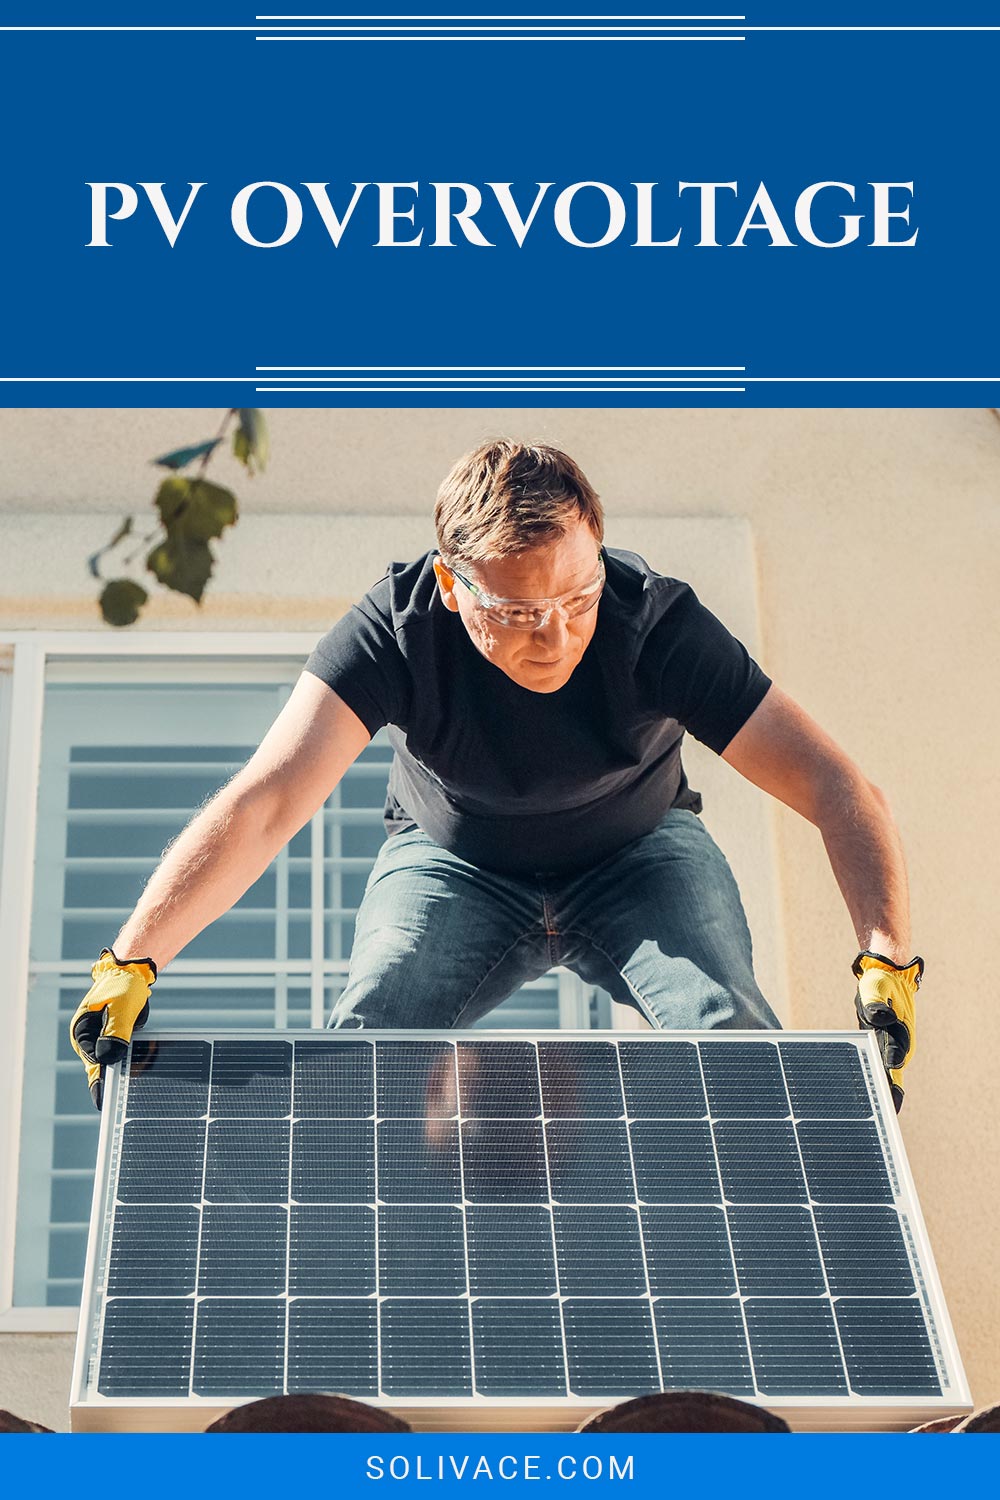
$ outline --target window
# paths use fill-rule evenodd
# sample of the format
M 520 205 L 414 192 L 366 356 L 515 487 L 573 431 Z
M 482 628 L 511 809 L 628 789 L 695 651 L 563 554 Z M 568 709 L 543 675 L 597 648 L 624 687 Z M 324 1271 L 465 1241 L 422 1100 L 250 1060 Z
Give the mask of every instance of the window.
M 9 1312 L 0 1327 L 73 1327 L 83 1271 L 98 1124 L 67 1036 L 69 1019 L 89 984 L 89 967 L 133 906 L 165 847 L 206 800 L 248 759 L 290 692 L 312 641 L 296 636 L 163 636 L 109 643 L 108 637 L 19 637 L 0 701 L 9 726 L 7 825 L 4 831 L 3 957 L 8 1031 L 16 1040 L 9 1055 L 11 1111 L 7 1138 L 17 1146 L 7 1165 L 5 1277 Z M 231 910 L 203 931 L 166 970 L 155 991 L 157 1027 L 306 1027 L 323 1025 L 346 977 L 356 911 L 383 835 L 381 814 L 391 750 L 381 734 L 367 748 L 326 803 Z M 487 1020 L 490 1026 L 610 1025 L 610 1001 L 565 971 L 554 971 L 515 995 Z

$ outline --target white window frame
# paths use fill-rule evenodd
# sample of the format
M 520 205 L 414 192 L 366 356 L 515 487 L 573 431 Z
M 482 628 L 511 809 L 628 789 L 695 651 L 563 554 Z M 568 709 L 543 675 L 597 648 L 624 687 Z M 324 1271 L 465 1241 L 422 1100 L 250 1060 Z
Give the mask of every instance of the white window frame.
M 46 669 L 51 658 L 114 663 L 153 657 L 224 658 L 298 658 L 304 663 L 317 641 L 316 631 L 227 632 L 223 631 L 161 631 L 109 636 L 105 631 L 45 631 L 0 631 L 0 787 L 4 792 L 0 830 L 0 1021 L 5 1044 L 0 1051 L 0 1332 L 74 1332 L 79 1319 L 76 1307 L 14 1307 L 13 1301 L 27 1002 L 32 971 L 71 971 L 72 965 L 30 963 L 30 942 Z M 586 986 L 573 975 L 560 970 L 559 997 L 561 1026 L 579 1028 L 590 997 Z M 267 963 L 188 961 L 180 958 L 171 965 L 172 973 L 262 971 Z M 311 1008 L 322 1024 L 330 966 L 301 961 L 290 966 L 311 972 Z M 314 941 L 323 924 L 322 869 L 313 902 Z M 323 807 L 314 817 L 322 849 Z M 80 964 L 81 979 L 88 978 L 87 964 Z M 6 778 L 2 761 L 6 742 Z

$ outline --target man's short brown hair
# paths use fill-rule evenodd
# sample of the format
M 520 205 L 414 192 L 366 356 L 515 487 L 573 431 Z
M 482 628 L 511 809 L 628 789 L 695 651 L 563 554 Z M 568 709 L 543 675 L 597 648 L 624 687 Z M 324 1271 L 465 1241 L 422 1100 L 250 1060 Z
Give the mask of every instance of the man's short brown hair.
M 439 550 L 446 561 L 476 563 L 508 556 L 557 539 L 578 516 L 588 524 L 598 542 L 603 540 L 604 520 L 601 501 L 576 463 L 568 455 L 553 447 L 497 439 L 488 441 L 459 459 L 439 487 L 435 510 L 435 523 Z

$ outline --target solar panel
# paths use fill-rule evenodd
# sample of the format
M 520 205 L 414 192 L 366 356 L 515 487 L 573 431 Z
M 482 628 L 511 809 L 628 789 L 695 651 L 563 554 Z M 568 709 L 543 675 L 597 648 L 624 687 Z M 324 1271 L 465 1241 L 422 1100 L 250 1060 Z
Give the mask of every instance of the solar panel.
M 537 1036 L 482 1033 L 355 1033 L 198 1036 L 143 1033 L 108 1083 L 74 1389 L 74 1428 L 201 1428 L 223 1409 L 262 1395 L 327 1389 L 389 1406 L 420 1428 L 569 1428 L 606 1403 L 664 1389 L 709 1389 L 761 1402 L 800 1427 L 899 1427 L 971 1405 L 873 1038 L 855 1033 L 596 1033 Z

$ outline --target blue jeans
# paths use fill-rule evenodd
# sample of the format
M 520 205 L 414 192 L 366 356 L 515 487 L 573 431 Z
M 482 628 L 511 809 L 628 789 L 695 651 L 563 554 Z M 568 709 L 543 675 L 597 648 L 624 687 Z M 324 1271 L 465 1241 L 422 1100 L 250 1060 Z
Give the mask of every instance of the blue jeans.
M 560 964 L 641 1012 L 653 1026 L 666 1029 L 777 1028 L 780 1024 L 758 989 L 753 973 L 751 939 L 736 882 L 725 858 L 696 814 L 673 808 L 656 828 L 593 868 L 569 877 L 512 878 L 470 865 L 415 829 L 389 838 L 377 856 L 358 915 L 348 981 L 329 1022 L 334 1027 L 445 1029 L 473 1024 L 524 984 Z

